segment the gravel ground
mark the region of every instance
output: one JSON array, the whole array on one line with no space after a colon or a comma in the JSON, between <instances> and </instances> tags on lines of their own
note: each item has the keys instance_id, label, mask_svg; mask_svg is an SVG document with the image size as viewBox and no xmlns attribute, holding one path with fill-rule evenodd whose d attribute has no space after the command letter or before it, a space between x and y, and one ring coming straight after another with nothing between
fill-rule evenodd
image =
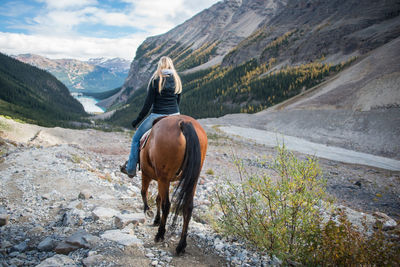
<instances>
[{"instance_id":1,"label":"gravel ground","mask_svg":"<svg viewBox=\"0 0 400 267\"><path fill-rule=\"evenodd\" d=\"M167 232L165 241L155 244L153 240L157 229L152 226L152 218L146 218L142 213L139 178L129 179L118 171L119 165L125 161L129 151L130 133L109 133L92 130L77 130L35 127L1 119L3 133L8 139L1 139L0 176L0 217L8 222L0 228L0 265L5 266L139 266L270 266L282 264L278 258L257 252L250 246L239 240L226 238L215 232L208 223L207 217L210 209L210 199L216 186L223 178L239 182L239 174L233 162L234 158L242 160L248 172L274 174L267 163L271 163L275 155L274 149L234 135L230 136L217 131L215 127L205 127L209 137L209 147L195 196L193 219L190 223L188 245L185 256L176 257L173 252L179 240L179 226L175 232ZM328 190L339 202L359 211L358 216L363 216L365 212L382 211L396 218L399 213L399 173L358 165L343 164L335 161L321 159L320 163L328 183ZM155 183L152 183L150 203L154 206ZM303 160L307 155L295 152Z\"/></svg>"}]
</instances>

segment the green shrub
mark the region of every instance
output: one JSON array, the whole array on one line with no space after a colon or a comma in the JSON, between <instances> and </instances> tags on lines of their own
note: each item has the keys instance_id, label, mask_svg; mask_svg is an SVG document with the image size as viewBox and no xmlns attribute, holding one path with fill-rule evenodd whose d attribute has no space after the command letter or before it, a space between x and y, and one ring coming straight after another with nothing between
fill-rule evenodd
<instances>
[{"instance_id":1,"label":"green shrub","mask_svg":"<svg viewBox=\"0 0 400 267\"><path fill-rule=\"evenodd\" d=\"M336 223L332 218L327 222L323 222L322 210L332 211L325 190L325 183L316 159L311 157L301 161L283 147L277 149L277 155L272 166L278 176L275 180L267 176L257 176L248 174L240 161L235 160L239 173L240 183L234 183L226 179L216 190L213 200L213 212L223 214L217 219L212 216L213 226L224 235L240 237L255 245L258 249L277 256L288 263L298 262L310 266L353 266L357 265L380 266L390 266L399 264L399 246L386 238L381 230L376 231L373 235L367 236L349 222L347 218L343 213L338 215Z\"/></svg>"},{"instance_id":2,"label":"green shrub","mask_svg":"<svg viewBox=\"0 0 400 267\"><path fill-rule=\"evenodd\" d=\"M244 168L240 162L236 162L243 183L235 184L226 180L227 187L220 186L216 192L215 199L223 214L222 218L216 222L217 228L227 235L235 235L246 239L258 247L268 251L282 259L288 259L299 260L306 251L309 243L319 232L320 219L319 212L325 196L324 185L319 166L314 158L309 158L305 161L300 161L283 147L278 148L278 154L273 167L280 178L276 181L266 176L259 177L249 175L244 182Z\"/></svg>"},{"instance_id":3,"label":"green shrub","mask_svg":"<svg viewBox=\"0 0 400 267\"><path fill-rule=\"evenodd\" d=\"M399 266L400 262L399 251L400 253L399 245L392 242L385 236L381 226L370 236L363 234L350 223L346 216L343 212L338 215L338 223L331 219L324 225L319 237L319 242L318 246L310 247L309 255L314 256L306 260L310 263L324 266ZM364 228L366 228L366 223L363 221Z\"/></svg>"},{"instance_id":4,"label":"green shrub","mask_svg":"<svg viewBox=\"0 0 400 267\"><path fill-rule=\"evenodd\" d=\"M214 171L212 169L208 169L206 172L207 175L214 175Z\"/></svg>"}]
</instances>

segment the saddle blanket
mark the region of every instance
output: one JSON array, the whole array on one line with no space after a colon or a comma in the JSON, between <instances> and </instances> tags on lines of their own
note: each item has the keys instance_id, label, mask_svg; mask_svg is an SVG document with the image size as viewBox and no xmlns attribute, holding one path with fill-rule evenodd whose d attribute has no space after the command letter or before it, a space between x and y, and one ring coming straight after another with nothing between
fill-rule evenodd
<instances>
[{"instance_id":1,"label":"saddle blanket","mask_svg":"<svg viewBox=\"0 0 400 267\"><path fill-rule=\"evenodd\" d=\"M142 150L145 146L150 135L151 129L148 130L148 131L144 133L140 140L140 150Z\"/></svg>"}]
</instances>

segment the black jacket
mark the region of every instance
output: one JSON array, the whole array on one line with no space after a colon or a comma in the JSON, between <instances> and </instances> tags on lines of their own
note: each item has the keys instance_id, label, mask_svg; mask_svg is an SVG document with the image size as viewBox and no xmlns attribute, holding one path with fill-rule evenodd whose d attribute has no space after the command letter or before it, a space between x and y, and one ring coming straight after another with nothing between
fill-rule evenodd
<instances>
[{"instance_id":1,"label":"black jacket","mask_svg":"<svg viewBox=\"0 0 400 267\"><path fill-rule=\"evenodd\" d=\"M179 112L180 94L175 94L175 84L174 79L172 75L167 75L165 79L164 87L160 95L159 90L159 77L150 83L148 90L146 99L141 111L136 119L131 123L134 128L144 119L152 106L152 113L163 114L167 115L172 114Z\"/></svg>"}]
</instances>

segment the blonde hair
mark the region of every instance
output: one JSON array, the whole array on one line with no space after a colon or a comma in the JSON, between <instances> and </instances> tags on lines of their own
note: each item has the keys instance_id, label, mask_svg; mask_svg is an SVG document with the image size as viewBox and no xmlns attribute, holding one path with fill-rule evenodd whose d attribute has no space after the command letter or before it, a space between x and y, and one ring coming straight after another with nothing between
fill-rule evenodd
<instances>
[{"instance_id":1,"label":"blonde hair","mask_svg":"<svg viewBox=\"0 0 400 267\"><path fill-rule=\"evenodd\" d=\"M175 85L175 94L180 94L182 91L182 85L181 80L174 67L172 59L166 56L164 56L160 58L156 71L153 74L149 82L149 86L150 88L150 83L153 83L155 79L159 78L159 92L160 94L164 86L165 81L164 77L166 77L162 74L162 70L166 70L167 69L171 71L174 79Z\"/></svg>"}]
</instances>

